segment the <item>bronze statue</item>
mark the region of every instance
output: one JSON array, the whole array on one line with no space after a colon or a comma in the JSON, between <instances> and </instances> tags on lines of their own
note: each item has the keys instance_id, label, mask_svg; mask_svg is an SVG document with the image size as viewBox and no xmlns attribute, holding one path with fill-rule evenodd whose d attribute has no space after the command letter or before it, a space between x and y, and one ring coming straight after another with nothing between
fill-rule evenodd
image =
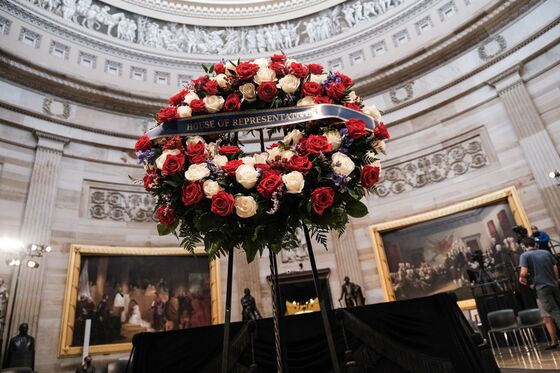
<instances>
[{"instance_id":1,"label":"bronze statue","mask_svg":"<svg viewBox=\"0 0 560 373\"><path fill-rule=\"evenodd\" d=\"M341 295L339 299L339 304L344 297L346 308L349 308L359 306L363 306L365 303L365 299L362 293L361 287L356 284L351 282L348 276L344 277L344 282L342 286Z\"/></svg>"},{"instance_id":2,"label":"bronze statue","mask_svg":"<svg viewBox=\"0 0 560 373\"><path fill-rule=\"evenodd\" d=\"M244 288L244 295L241 299L242 311L242 320L245 321L261 319L262 317L258 310L256 306L255 298L251 294L249 288Z\"/></svg>"},{"instance_id":3,"label":"bronze statue","mask_svg":"<svg viewBox=\"0 0 560 373\"><path fill-rule=\"evenodd\" d=\"M28 335L28 323L22 323L19 327L19 334L12 338L11 339L8 346L5 367L28 367L34 370L35 344L34 338Z\"/></svg>"}]
</instances>

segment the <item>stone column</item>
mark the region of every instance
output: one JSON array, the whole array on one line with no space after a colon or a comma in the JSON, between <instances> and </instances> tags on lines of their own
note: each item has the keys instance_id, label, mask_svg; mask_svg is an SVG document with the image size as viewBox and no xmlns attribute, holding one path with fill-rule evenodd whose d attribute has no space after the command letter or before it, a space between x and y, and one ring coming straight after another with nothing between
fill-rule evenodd
<instances>
[{"instance_id":1,"label":"stone column","mask_svg":"<svg viewBox=\"0 0 560 373\"><path fill-rule=\"evenodd\" d=\"M560 189L548 175L560 167L560 157L527 89L521 77L521 67L517 66L494 79L488 83L495 88L510 118L527 162L548 212L554 223L557 233L560 226Z\"/></svg>"},{"instance_id":2,"label":"stone column","mask_svg":"<svg viewBox=\"0 0 560 373\"><path fill-rule=\"evenodd\" d=\"M52 220L55 205L59 167L65 145L69 139L37 131L35 133L38 139L35 158L32 171L23 220L20 231L20 240L26 244L33 244L48 245L50 241ZM29 324L29 333L36 337L40 306L40 301L45 270L47 265L46 257L37 259L39 265L38 269L27 268L25 260L20 270L17 297L9 299L15 302L12 315L7 317L12 319L10 335L8 339L17 334L19 324L25 322ZM12 278L12 293L16 279Z\"/></svg>"},{"instance_id":3,"label":"stone column","mask_svg":"<svg viewBox=\"0 0 560 373\"><path fill-rule=\"evenodd\" d=\"M358 251L351 221L347 226L344 234L339 238L337 232L332 232L331 235L332 245L335 256L339 281L342 285L345 276L348 276L352 282L361 286L364 291L364 283L358 255Z\"/></svg>"}]
</instances>

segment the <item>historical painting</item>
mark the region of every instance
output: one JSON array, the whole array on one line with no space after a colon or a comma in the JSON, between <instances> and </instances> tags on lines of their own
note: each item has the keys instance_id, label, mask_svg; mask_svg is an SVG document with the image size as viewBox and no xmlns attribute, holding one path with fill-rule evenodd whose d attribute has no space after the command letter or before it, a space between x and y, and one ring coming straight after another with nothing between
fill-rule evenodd
<instances>
[{"instance_id":1,"label":"historical painting","mask_svg":"<svg viewBox=\"0 0 560 373\"><path fill-rule=\"evenodd\" d=\"M210 264L205 255L188 255L185 250L172 248L123 248L80 246L72 246L62 326L61 355L70 355L80 353L87 333L86 320L92 320L89 335L89 351L93 353L128 350L133 336L138 333L174 330L206 326L216 322L217 312L216 298L217 294L214 265Z\"/></svg>"},{"instance_id":2,"label":"historical painting","mask_svg":"<svg viewBox=\"0 0 560 373\"><path fill-rule=\"evenodd\" d=\"M522 249L517 244L513 228L517 225L530 226L521 206L515 188L509 188L504 190L451 206L411 217L381 224L372 227L373 239L379 268L387 300L400 300L431 295L442 292L455 292L463 308L468 308L474 305L472 299L471 284L484 281L481 276L493 276L487 268L497 268L503 271L515 270Z\"/></svg>"}]
</instances>

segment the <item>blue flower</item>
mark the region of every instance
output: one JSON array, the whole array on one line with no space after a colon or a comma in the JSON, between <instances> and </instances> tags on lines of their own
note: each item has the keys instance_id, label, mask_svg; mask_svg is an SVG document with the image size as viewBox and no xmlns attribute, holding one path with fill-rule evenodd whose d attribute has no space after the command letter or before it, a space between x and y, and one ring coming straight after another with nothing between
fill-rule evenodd
<instances>
[{"instance_id":1,"label":"blue flower","mask_svg":"<svg viewBox=\"0 0 560 373\"><path fill-rule=\"evenodd\" d=\"M148 162L152 161L154 154L152 150L148 150L144 151L137 151L136 154L137 160L139 164L150 163Z\"/></svg>"},{"instance_id":2,"label":"blue flower","mask_svg":"<svg viewBox=\"0 0 560 373\"><path fill-rule=\"evenodd\" d=\"M348 176L336 173L331 173L326 176L333 181L337 189L340 193L344 193L348 190L347 185L350 180Z\"/></svg>"}]
</instances>

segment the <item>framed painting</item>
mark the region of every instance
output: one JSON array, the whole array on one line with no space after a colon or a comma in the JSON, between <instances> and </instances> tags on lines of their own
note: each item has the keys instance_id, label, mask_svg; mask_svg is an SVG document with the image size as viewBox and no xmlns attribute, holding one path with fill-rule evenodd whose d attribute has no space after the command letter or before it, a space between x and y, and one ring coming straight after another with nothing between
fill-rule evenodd
<instances>
[{"instance_id":1,"label":"framed painting","mask_svg":"<svg viewBox=\"0 0 560 373\"><path fill-rule=\"evenodd\" d=\"M495 256L510 253L512 258L520 256L520 250L514 239L515 235L512 229L516 224L531 228L515 188L512 187L446 207L413 216L371 226L373 245L376 255L377 264L386 301L400 300L430 295L441 292L456 292L460 307L465 310L472 309L475 305L470 286L476 273L476 266L473 259L478 251L489 261L493 261Z\"/></svg>"},{"instance_id":2,"label":"framed painting","mask_svg":"<svg viewBox=\"0 0 560 373\"><path fill-rule=\"evenodd\" d=\"M203 249L196 250L193 255L180 248L164 248L112 247L73 245L70 250L70 254L61 325L59 356L82 355L87 319L91 320L89 350L90 354L130 351L132 338L136 333L184 329L219 323L219 276L216 262L209 262Z\"/></svg>"}]
</instances>

